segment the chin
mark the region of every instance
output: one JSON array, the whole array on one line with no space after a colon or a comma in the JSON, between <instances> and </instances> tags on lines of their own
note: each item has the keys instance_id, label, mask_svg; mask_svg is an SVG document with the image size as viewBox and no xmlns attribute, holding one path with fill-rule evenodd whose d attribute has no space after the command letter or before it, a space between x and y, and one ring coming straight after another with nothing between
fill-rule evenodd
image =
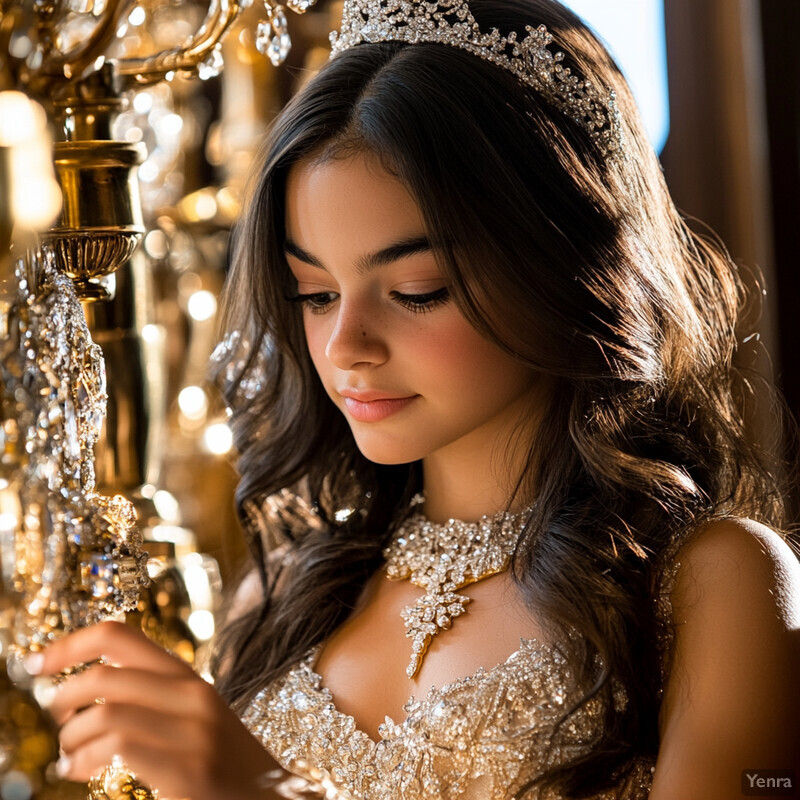
<instances>
[{"instance_id":1,"label":"chin","mask_svg":"<svg viewBox=\"0 0 800 800\"><path fill-rule=\"evenodd\" d=\"M406 441L398 441L390 442L377 440L373 437L358 436L353 432L356 445L365 458L377 464L386 465L398 465L411 463L422 459L426 454L421 448L412 446Z\"/></svg>"}]
</instances>

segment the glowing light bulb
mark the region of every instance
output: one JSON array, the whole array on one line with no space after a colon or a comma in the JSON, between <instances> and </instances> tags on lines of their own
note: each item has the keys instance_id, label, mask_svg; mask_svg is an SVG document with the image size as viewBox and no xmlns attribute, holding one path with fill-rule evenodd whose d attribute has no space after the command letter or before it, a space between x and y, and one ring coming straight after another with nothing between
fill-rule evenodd
<instances>
[{"instance_id":1,"label":"glowing light bulb","mask_svg":"<svg viewBox=\"0 0 800 800\"><path fill-rule=\"evenodd\" d=\"M17 528L19 521L17 515L11 512L0 513L0 531L5 532L12 532Z\"/></svg>"},{"instance_id":2,"label":"glowing light bulb","mask_svg":"<svg viewBox=\"0 0 800 800\"><path fill-rule=\"evenodd\" d=\"M10 148L9 157L10 191L12 216L21 226L37 230L48 228L58 215L62 202L61 191L55 179L46 114L40 105L30 100L22 92L0 92L0 147Z\"/></svg>"},{"instance_id":3,"label":"glowing light bulb","mask_svg":"<svg viewBox=\"0 0 800 800\"><path fill-rule=\"evenodd\" d=\"M157 490L152 498L157 512L164 521L168 523L178 524L180 521L180 513L177 501L173 495L167 491L163 490Z\"/></svg>"},{"instance_id":4,"label":"glowing light bulb","mask_svg":"<svg viewBox=\"0 0 800 800\"><path fill-rule=\"evenodd\" d=\"M188 386L181 390L178 397L178 403L180 411L187 419L195 421L204 419L208 409L208 400L205 392L200 386Z\"/></svg>"},{"instance_id":5,"label":"glowing light bulb","mask_svg":"<svg viewBox=\"0 0 800 800\"><path fill-rule=\"evenodd\" d=\"M133 99L133 106L135 111L140 114L147 114L151 111L153 104L153 97L148 91L143 91L136 94Z\"/></svg>"},{"instance_id":6,"label":"glowing light bulb","mask_svg":"<svg viewBox=\"0 0 800 800\"><path fill-rule=\"evenodd\" d=\"M182 571L185 584L192 600L193 605L203 608L210 608L213 603L213 598L210 584L208 574L202 565L194 564L189 564L184 566Z\"/></svg>"},{"instance_id":7,"label":"glowing light bulb","mask_svg":"<svg viewBox=\"0 0 800 800\"><path fill-rule=\"evenodd\" d=\"M196 321L204 321L213 317L217 309L217 301L215 295L211 292L207 290L201 290L192 294L188 300L187 307L189 315Z\"/></svg>"},{"instance_id":8,"label":"glowing light bulb","mask_svg":"<svg viewBox=\"0 0 800 800\"><path fill-rule=\"evenodd\" d=\"M208 451L216 455L223 455L229 452L233 444L233 439L232 434L228 426L224 423L216 423L206 428L203 438L203 444Z\"/></svg>"},{"instance_id":9,"label":"glowing light bulb","mask_svg":"<svg viewBox=\"0 0 800 800\"><path fill-rule=\"evenodd\" d=\"M136 27L142 25L146 18L146 13L144 8L140 6L136 6L131 12L128 17L128 23L132 26Z\"/></svg>"},{"instance_id":10,"label":"glowing light bulb","mask_svg":"<svg viewBox=\"0 0 800 800\"><path fill-rule=\"evenodd\" d=\"M208 641L213 637L215 629L214 617L210 611L201 609L191 613L187 621L189 627L198 640L203 641Z\"/></svg>"}]
</instances>

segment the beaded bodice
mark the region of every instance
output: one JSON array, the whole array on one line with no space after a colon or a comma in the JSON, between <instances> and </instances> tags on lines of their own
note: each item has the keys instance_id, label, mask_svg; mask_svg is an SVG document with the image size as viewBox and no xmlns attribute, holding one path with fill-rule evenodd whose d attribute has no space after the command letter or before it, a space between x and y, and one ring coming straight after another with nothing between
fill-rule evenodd
<instances>
[{"instance_id":1,"label":"beaded bodice","mask_svg":"<svg viewBox=\"0 0 800 800\"><path fill-rule=\"evenodd\" d=\"M315 652L286 674L283 679L259 692L243 716L243 721L283 767L328 791L327 797L343 800L474 800L506 800L548 768L589 750L601 730L603 705L599 697L589 701L562 726L556 724L576 697L573 676L559 647L522 639L520 648L503 663L437 689L418 699L411 698L405 707L406 719L399 723L387 718L377 742L358 729L355 720L337 709L333 698L314 669ZM652 762L637 761L629 778L614 789L597 796L597 800L635 800L647 797L652 779ZM534 789L524 796L530 800L554 800L555 795ZM619 695L614 702L625 702Z\"/></svg>"}]
</instances>

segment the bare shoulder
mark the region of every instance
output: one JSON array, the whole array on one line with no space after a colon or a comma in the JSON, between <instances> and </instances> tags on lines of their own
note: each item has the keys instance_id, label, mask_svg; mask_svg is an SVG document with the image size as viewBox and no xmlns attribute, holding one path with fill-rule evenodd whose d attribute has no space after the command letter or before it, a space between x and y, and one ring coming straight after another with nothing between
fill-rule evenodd
<instances>
[{"instance_id":1,"label":"bare shoulder","mask_svg":"<svg viewBox=\"0 0 800 800\"><path fill-rule=\"evenodd\" d=\"M800 669L800 562L781 535L752 520L725 520L711 522L698 529L679 553L680 565L672 595L676 632L671 670L666 682L660 718L661 743L651 799L678 798L712 800L740 796L743 771L757 769L800 769L800 693L796 677Z\"/></svg>"},{"instance_id":2,"label":"bare shoulder","mask_svg":"<svg viewBox=\"0 0 800 800\"><path fill-rule=\"evenodd\" d=\"M723 519L707 523L694 534L679 553L680 567L675 584L672 600L677 624L682 623L681 616L710 613L741 619L739 615L746 607L752 615L766 614L770 621L792 628L800 626L800 561L783 536L763 524L747 519Z\"/></svg>"}]
</instances>

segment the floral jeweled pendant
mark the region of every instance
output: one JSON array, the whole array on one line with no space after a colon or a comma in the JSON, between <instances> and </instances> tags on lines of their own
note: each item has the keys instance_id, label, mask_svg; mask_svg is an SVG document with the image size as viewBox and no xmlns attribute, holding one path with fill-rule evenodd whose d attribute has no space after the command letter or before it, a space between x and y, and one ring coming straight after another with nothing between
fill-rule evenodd
<instances>
[{"instance_id":1,"label":"floral jeweled pendant","mask_svg":"<svg viewBox=\"0 0 800 800\"><path fill-rule=\"evenodd\" d=\"M530 516L530 508L518 514L502 513L489 517L483 517L476 523L467 523L452 519L443 524L432 523L420 513L413 513L398 529L385 552L387 577L392 580L408 580L426 591L412 606L406 607L401 613L406 629L406 636L412 639L412 656L406 671L410 679L417 675L433 637L441 631L449 629L454 618L465 613L469 597L457 593L458 589L504 571L508 566L521 532Z\"/></svg>"}]
</instances>

